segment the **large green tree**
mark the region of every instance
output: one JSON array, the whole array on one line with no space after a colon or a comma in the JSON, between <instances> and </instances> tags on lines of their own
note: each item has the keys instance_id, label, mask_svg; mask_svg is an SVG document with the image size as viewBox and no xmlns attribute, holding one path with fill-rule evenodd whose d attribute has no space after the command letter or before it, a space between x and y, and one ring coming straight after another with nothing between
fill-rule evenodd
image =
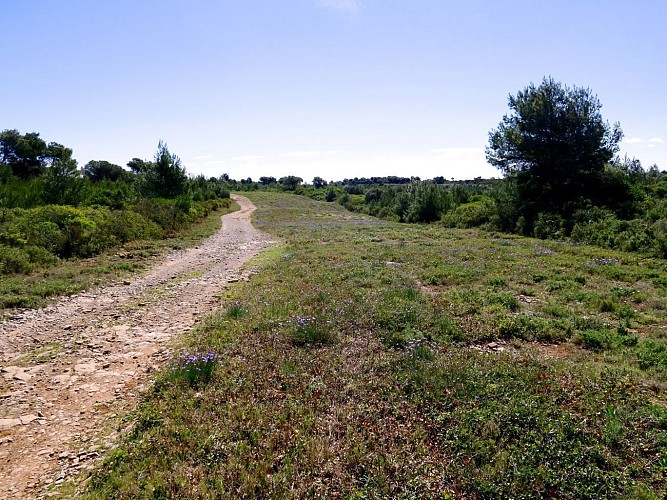
<instances>
[{"instance_id":1,"label":"large green tree","mask_svg":"<svg viewBox=\"0 0 667 500\"><path fill-rule=\"evenodd\" d=\"M545 78L539 86L532 84L509 99L510 113L504 116L497 129L490 131L486 153L488 162L498 168L515 184L518 212L525 218L528 229L539 212L555 213L568 217L579 207L603 203L604 194L602 188L605 166L615 155L623 135L618 124L611 125L603 120L600 111L601 105L597 97L589 89L576 87L570 88L550 78Z\"/></svg>"}]
</instances>

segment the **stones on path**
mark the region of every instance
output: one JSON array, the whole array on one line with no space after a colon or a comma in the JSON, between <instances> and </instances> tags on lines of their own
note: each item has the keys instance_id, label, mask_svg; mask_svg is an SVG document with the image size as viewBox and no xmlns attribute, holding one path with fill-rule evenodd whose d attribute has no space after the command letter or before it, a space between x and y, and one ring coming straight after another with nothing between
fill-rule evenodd
<instances>
[{"instance_id":1,"label":"stones on path","mask_svg":"<svg viewBox=\"0 0 667 500\"><path fill-rule=\"evenodd\" d=\"M4 378L9 381L14 380L23 382L27 382L31 380L34 373L40 370L40 367L26 368L18 366L5 366L0 369L2 373Z\"/></svg>"},{"instance_id":2,"label":"stones on path","mask_svg":"<svg viewBox=\"0 0 667 500\"><path fill-rule=\"evenodd\" d=\"M33 422L42 418L37 415L30 414L28 415L23 415L18 418L6 418L0 419L0 431L8 430L15 427L22 425L27 425Z\"/></svg>"},{"instance_id":3,"label":"stones on path","mask_svg":"<svg viewBox=\"0 0 667 500\"><path fill-rule=\"evenodd\" d=\"M63 375L59 375L52 377L51 381L55 384L65 385L70 382L72 376L68 374L61 374Z\"/></svg>"},{"instance_id":4,"label":"stones on path","mask_svg":"<svg viewBox=\"0 0 667 500\"><path fill-rule=\"evenodd\" d=\"M89 362L80 362L74 366L74 372L78 375L88 375L97 372L96 364L93 362L87 361Z\"/></svg>"},{"instance_id":5,"label":"stones on path","mask_svg":"<svg viewBox=\"0 0 667 500\"><path fill-rule=\"evenodd\" d=\"M32 422L39 419L40 417L36 415L32 414L30 415L25 415L20 417L20 423L23 425L27 425Z\"/></svg>"},{"instance_id":6,"label":"stones on path","mask_svg":"<svg viewBox=\"0 0 667 500\"><path fill-rule=\"evenodd\" d=\"M0 419L0 431L2 431L7 430L22 424L21 420L17 418L3 418L5 419Z\"/></svg>"},{"instance_id":7,"label":"stones on path","mask_svg":"<svg viewBox=\"0 0 667 500\"><path fill-rule=\"evenodd\" d=\"M27 382L32 378L32 375L24 371L18 371L14 374L13 378L20 381Z\"/></svg>"}]
</instances>

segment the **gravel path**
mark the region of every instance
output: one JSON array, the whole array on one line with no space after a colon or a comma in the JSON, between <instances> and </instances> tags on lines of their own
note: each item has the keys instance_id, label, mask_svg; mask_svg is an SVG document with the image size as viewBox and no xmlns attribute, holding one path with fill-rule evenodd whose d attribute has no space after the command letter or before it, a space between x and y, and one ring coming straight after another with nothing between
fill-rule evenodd
<instances>
[{"instance_id":1,"label":"gravel path","mask_svg":"<svg viewBox=\"0 0 667 500\"><path fill-rule=\"evenodd\" d=\"M110 286L64 298L54 306L25 312L0 325L0 499L33 498L43 496L47 485L62 482L83 469L92 468L95 460L112 444L120 415L131 408L144 387L148 374L163 363L173 339L192 329L198 320L216 309L220 301L219 292L229 283L248 279L252 270L241 271L242 265L272 243L269 236L254 228L249 221L254 207L246 197L234 196L242 210L223 216L222 231L202 242L199 247L173 253L142 277L122 285Z\"/></svg>"}]
</instances>

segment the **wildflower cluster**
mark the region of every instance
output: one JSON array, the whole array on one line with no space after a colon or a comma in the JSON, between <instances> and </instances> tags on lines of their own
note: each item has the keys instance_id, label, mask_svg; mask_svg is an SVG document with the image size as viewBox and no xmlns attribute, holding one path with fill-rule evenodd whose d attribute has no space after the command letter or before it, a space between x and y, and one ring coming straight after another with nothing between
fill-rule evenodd
<instances>
[{"instance_id":1,"label":"wildflower cluster","mask_svg":"<svg viewBox=\"0 0 667 500\"><path fill-rule=\"evenodd\" d=\"M594 263L594 264L607 265L611 265L618 264L620 260L613 258L594 258L592 259Z\"/></svg>"},{"instance_id":2,"label":"wildflower cluster","mask_svg":"<svg viewBox=\"0 0 667 500\"><path fill-rule=\"evenodd\" d=\"M234 319L239 319L246 315L247 311L241 303L240 301L234 301L228 308L226 313L227 317Z\"/></svg>"},{"instance_id":3,"label":"wildflower cluster","mask_svg":"<svg viewBox=\"0 0 667 500\"><path fill-rule=\"evenodd\" d=\"M170 358L171 375L177 380L182 380L186 381L193 386L202 383L208 382L211 378L217 362L217 356L213 353L196 353L192 354L186 353L182 353L175 357Z\"/></svg>"},{"instance_id":4,"label":"wildflower cluster","mask_svg":"<svg viewBox=\"0 0 667 500\"><path fill-rule=\"evenodd\" d=\"M324 321L313 316L304 315L302 316L297 316L293 319L288 321L293 327L291 336L293 342L297 345L306 345L330 343L333 339L333 335L331 331L331 321Z\"/></svg>"},{"instance_id":5,"label":"wildflower cluster","mask_svg":"<svg viewBox=\"0 0 667 500\"><path fill-rule=\"evenodd\" d=\"M313 324L316 320L316 318L312 316L297 316L297 317L294 322L297 328L297 329L302 328L306 328Z\"/></svg>"},{"instance_id":6,"label":"wildflower cluster","mask_svg":"<svg viewBox=\"0 0 667 500\"><path fill-rule=\"evenodd\" d=\"M535 245L535 250L537 254L544 255L548 255L556 253L553 250L541 247L537 245Z\"/></svg>"}]
</instances>

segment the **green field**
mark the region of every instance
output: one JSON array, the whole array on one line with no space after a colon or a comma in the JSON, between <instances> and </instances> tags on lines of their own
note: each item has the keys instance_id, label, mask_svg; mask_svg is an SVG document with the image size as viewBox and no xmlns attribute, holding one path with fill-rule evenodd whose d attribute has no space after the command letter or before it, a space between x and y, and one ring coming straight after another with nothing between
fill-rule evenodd
<instances>
[{"instance_id":1,"label":"green field","mask_svg":"<svg viewBox=\"0 0 667 500\"><path fill-rule=\"evenodd\" d=\"M667 410L664 397L667 380L667 261L562 242L536 240L511 235L382 221L347 211L339 205L287 194L247 193L258 207L254 223L284 241L250 264L264 267L260 274L225 291L225 306L185 339L184 350L198 357L191 366L175 359L158 374L152 391L129 418L133 427L85 485L87 498L621 498L664 498L667 491Z\"/></svg>"}]
</instances>

